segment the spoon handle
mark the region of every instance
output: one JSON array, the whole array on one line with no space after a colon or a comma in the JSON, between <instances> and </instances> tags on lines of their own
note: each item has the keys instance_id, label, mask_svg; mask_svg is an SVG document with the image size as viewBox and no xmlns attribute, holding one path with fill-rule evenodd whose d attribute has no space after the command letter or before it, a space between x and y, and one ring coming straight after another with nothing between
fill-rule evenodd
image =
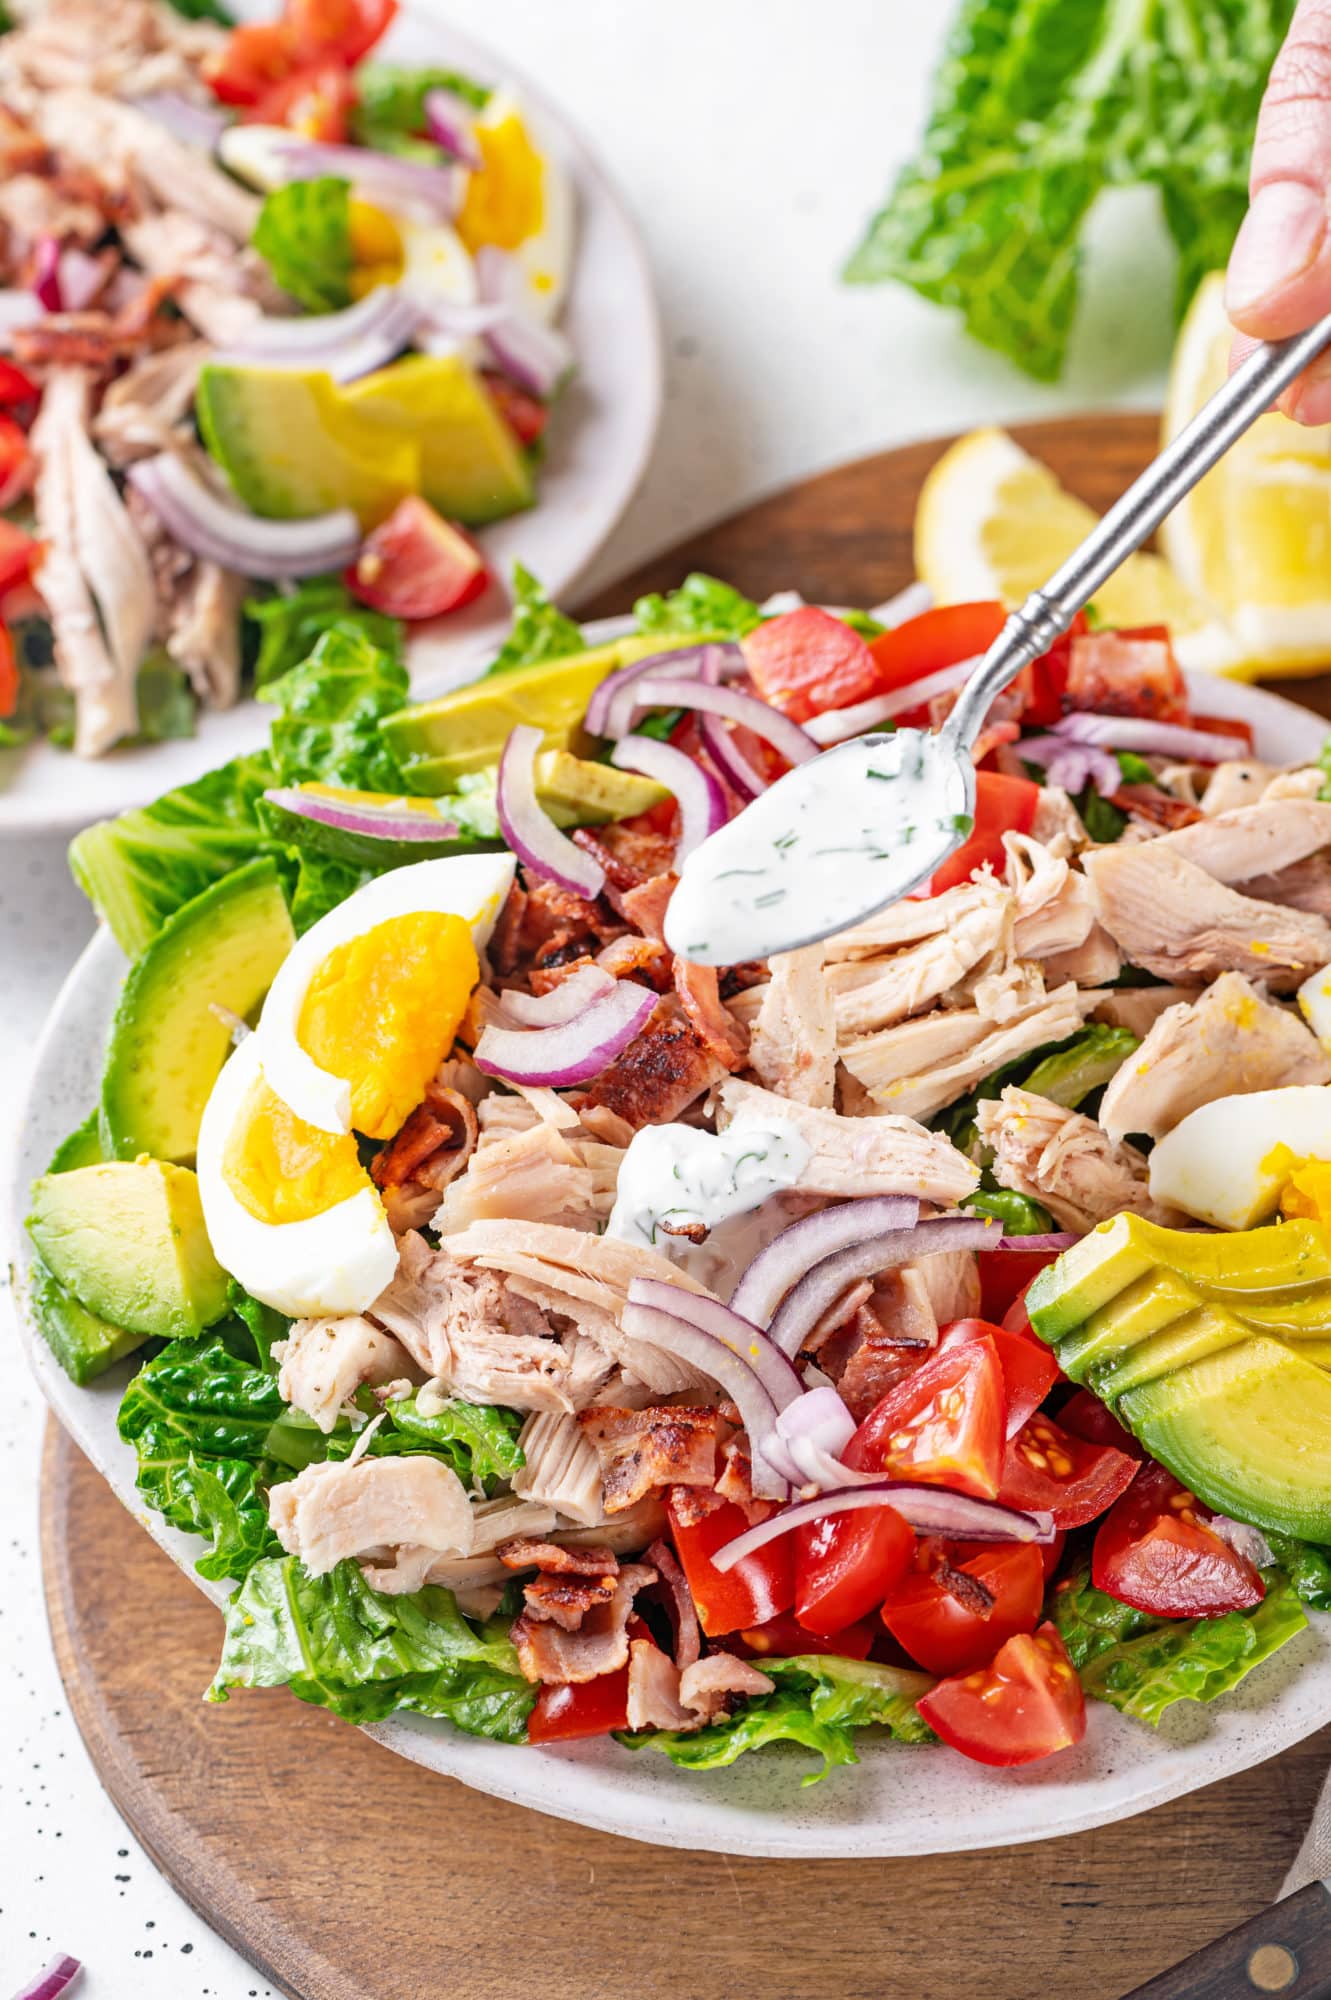
<instances>
[{"instance_id":1,"label":"spoon handle","mask_svg":"<svg viewBox=\"0 0 1331 2000\"><path fill-rule=\"evenodd\" d=\"M1258 345L1186 427L1123 494L1042 589L1032 593L1006 624L963 690L948 721L948 732L965 749L974 742L995 696L1029 663L1046 652L1103 584L1154 531L1177 504L1331 341L1330 313L1312 327L1281 342Z\"/></svg>"}]
</instances>

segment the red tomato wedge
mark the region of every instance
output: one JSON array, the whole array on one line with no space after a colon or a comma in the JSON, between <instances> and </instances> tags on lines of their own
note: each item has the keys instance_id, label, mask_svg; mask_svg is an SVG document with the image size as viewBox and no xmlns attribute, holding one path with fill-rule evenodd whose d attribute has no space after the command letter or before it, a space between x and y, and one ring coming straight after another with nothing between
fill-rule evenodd
<instances>
[{"instance_id":1,"label":"red tomato wedge","mask_svg":"<svg viewBox=\"0 0 1331 2000\"><path fill-rule=\"evenodd\" d=\"M1001 836L1008 831L1029 833L1039 801L1040 787L1032 780L980 770L976 774L976 804L974 828L963 845L936 870L923 894L936 895L967 880L987 862L1001 876L1005 859Z\"/></svg>"},{"instance_id":2,"label":"red tomato wedge","mask_svg":"<svg viewBox=\"0 0 1331 2000\"><path fill-rule=\"evenodd\" d=\"M997 1495L1002 1471L1006 1398L1002 1368L993 1340L983 1335L933 1355L887 1393L865 1420L847 1450L847 1461L860 1469L880 1469L900 1479L947 1486L956 1491L990 1499Z\"/></svg>"},{"instance_id":3,"label":"red tomato wedge","mask_svg":"<svg viewBox=\"0 0 1331 2000\"><path fill-rule=\"evenodd\" d=\"M0 519L0 595L29 580L45 545L11 522Z\"/></svg>"},{"instance_id":4,"label":"red tomato wedge","mask_svg":"<svg viewBox=\"0 0 1331 2000\"><path fill-rule=\"evenodd\" d=\"M977 1253L981 1291L981 1313L986 1320L1006 1324L1006 1315L1041 1271L1056 1259L1057 1251L982 1250ZM1016 1330L1026 1330L1030 1323L1024 1318Z\"/></svg>"},{"instance_id":5,"label":"red tomato wedge","mask_svg":"<svg viewBox=\"0 0 1331 2000\"><path fill-rule=\"evenodd\" d=\"M1013 1438L1039 1408L1058 1376L1058 1365L1050 1349L1033 1336L991 1324L982 1319L968 1319L952 1323L942 1331L937 1352L981 1337L992 1341L1002 1369L1006 1399L1006 1437Z\"/></svg>"},{"instance_id":6,"label":"red tomato wedge","mask_svg":"<svg viewBox=\"0 0 1331 2000\"><path fill-rule=\"evenodd\" d=\"M274 86L290 74L296 61L293 39L284 21L240 25L232 30L218 52L203 59L203 74L215 96L224 103L240 107L253 106Z\"/></svg>"},{"instance_id":7,"label":"red tomato wedge","mask_svg":"<svg viewBox=\"0 0 1331 2000\"><path fill-rule=\"evenodd\" d=\"M789 1612L767 1621L764 1625L741 1632L738 1636L747 1652L756 1658L799 1656L805 1654L821 1654L854 1659L867 1659L876 1635L873 1625L867 1619L834 1632L820 1633L807 1629Z\"/></svg>"},{"instance_id":8,"label":"red tomato wedge","mask_svg":"<svg viewBox=\"0 0 1331 2000\"><path fill-rule=\"evenodd\" d=\"M286 0L284 19L301 63L314 63L331 57L345 68L351 68L362 59L384 34L398 12L397 0Z\"/></svg>"},{"instance_id":9,"label":"red tomato wedge","mask_svg":"<svg viewBox=\"0 0 1331 2000\"><path fill-rule=\"evenodd\" d=\"M528 1741L535 1743L575 1740L602 1735L627 1728L628 1665L585 1682L564 1684L548 1683L542 1685L527 1725ZM652 1637L650 1629L640 1617L631 1618L628 1627L629 1639Z\"/></svg>"},{"instance_id":10,"label":"red tomato wedge","mask_svg":"<svg viewBox=\"0 0 1331 2000\"><path fill-rule=\"evenodd\" d=\"M888 1592L881 1608L882 1621L900 1645L922 1667L935 1674L951 1674L975 1668L992 1659L1001 1645L1014 1634L1033 1632L1040 1617L1046 1578L1040 1550L1029 1544L992 1547L954 1564L958 1582L955 1591L939 1578L938 1565L910 1571ZM960 1579L969 1579L994 1600L987 1611L963 1599Z\"/></svg>"},{"instance_id":11,"label":"red tomato wedge","mask_svg":"<svg viewBox=\"0 0 1331 2000\"><path fill-rule=\"evenodd\" d=\"M1002 603L982 600L932 608L867 642L874 665L875 681L868 693L880 694L893 692L985 652L1001 630L1006 614Z\"/></svg>"},{"instance_id":12,"label":"red tomato wedge","mask_svg":"<svg viewBox=\"0 0 1331 2000\"><path fill-rule=\"evenodd\" d=\"M1255 1605L1263 1599L1265 1587L1259 1571L1207 1525L1215 1516L1164 1468L1153 1464L1144 1467L1134 1485L1121 1497L1096 1534L1092 1559L1092 1580L1096 1587L1134 1608L1162 1618L1208 1616Z\"/></svg>"},{"instance_id":13,"label":"red tomato wedge","mask_svg":"<svg viewBox=\"0 0 1331 2000\"><path fill-rule=\"evenodd\" d=\"M941 1681L916 1704L920 1714L942 1740L967 1757L987 1765L1009 1767L1034 1762L1078 1743L1085 1733L1085 1703L1080 1683L1057 1630L1046 1622L1032 1634L1020 1634L1007 1640L988 1666Z\"/></svg>"},{"instance_id":14,"label":"red tomato wedge","mask_svg":"<svg viewBox=\"0 0 1331 2000\"><path fill-rule=\"evenodd\" d=\"M0 509L7 508L24 495L32 485L36 470L36 461L25 432L9 413L0 412Z\"/></svg>"},{"instance_id":15,"label":"red tomato wedge","mask_svg":"<svg viewBox=\"0 0 1331 2000\"><path fill-rule=\"evenodd\" d=\"M363 602L390 615L410 620L431 618L458 608L482 594L490 576L479 550L462 531L443 519L423 498L411 494L370 534L355 562L344 573L346 585Z\"/></svg>"},{"instance_id":16,"label":"red tomato wedge","mask_svg":"<svg viewBox=\"0 0 1331 2000\"><path fill-rule=\"evenodd\" d=\"M880 690L874 659L864 639L842 620L816 606L806 606L764 621L743 639L742 647L748 671L761 697L800 724L826 710L854 705Z\"/></svg>"},{"instance_id":17,"label":"red tomato wedge","mask_svg":"<svg viewBox=\"0 0 1331 2000\"><path fill-rule=\"evenodd\" d=\"M1074 1436L1098 1445L1109 1445L1141 1461L1146 1457L1143 1447L1120 1423L1104 1403L1089 1390L1080 1388L1057 1410L1057 1422L1062 1429Z\"/></svg>"},{"instance_id":18,"label":"red tomato wedge","mask_svg":"<svg viewBox=\"0 0 1331 2000\"><path fill-rule=\"evenodd\" d=\"M916 1540L909 1524L892 1507L877 1507L824 1519L796 1529L794 1536L796 1555L795 1617L810 1631L831 1637L866 1617L880 1605L886 1591L904 1573L913 1555ZM844 1453L844 1461L855 1469L867 1469L871 1460L857 1446L861 1435L858 1431Z\"/></svg>"},{"instance_id":19,"label":"red tomato wedge","mask_svg":"<svg viewBox=\"0 0 1331 2000\"><path fill-rule=\"evenodd\" d=\"M37 400L41 392L40 385L22 369L6 357L0 356L0 404L7 407Z\"/></svg>"},{"instance_id":20,"label":"red tomato wedge","mask_svg":"<svg viewBox=\"0 0 1331 2000\"><path fill-rule=\"evenodd\" d=\"M1016 683L1023 695L1022 721L1027 727L1046 728L1059 720L1068 706L1067 691L1072 641L1090 628L1084 611L1077 613L1068 630L1049 651L1023 670Z\"/></svg>"},{"instance_id":21,"label":"red tomato wedge","mask_svg":"<svg viewBox=\"0 0 1331 2000\"><path fill-rule=\"evenodd\" d=\"M13 715L17 706L20 689L20 680L12 636L7 626L0 625L0 717L8 717Z\"/></svg>"},{"instance_id":22,"label":"red tomato wedge","mask_svg":"<svg viewBox=\"0 0 1331 2000\"><path fill-rule=\"evenodd\" d=\"M1164 626L1085 632L1072 641L1066 691L1067 703L1072 709L1187 724L1190 718L1186 685L1172 649L1169 632Z\"/></svg>"},{"instance_id":23,"label":"red tomato wedge","mask_svg":"<svg viewBox=\"0 0 1331 2000\"><path fill-rule=\"evenodd\" d=\"M483 370L482 377L486 391L506 422L524 446L534 444L544 432L549 419L549 409L547 405L519 388L497 372Z\"/></svg>"},{"instance_id":24,"label":"red tomato wedge","mask_svg":"<svg viewBox=\"0 0 1331 2000\"><path fill-rule=\"evenodd\" d=\"M1137 1474L1138 1462L1126 1453L1073 1436L1040 1412L1031 1417L1007 1445L998 1499L1014 1509L1049 1511L1058 1529L1070 1529L1091 1522L1113 1505Z\"/></svg>"},{"instance_id":25,"label":"red tomato wedge","mask_svg":"<svg viewBox=\"0 0 1331 2000\"><path fill-rule=\"evenodd\" d=\"M335 60L302 67L267 89L254 105L244 108L243 121L284 127L310 141L339 145L348 139L350 114L356 101L350 74Z\"/></svg>"},{"instance_id":26,"label":"red tomato wedge","mask_svg":"<svg viewBox=\"0 0 1331 2000\"><path fill-rule=\"evenodd\" d=\"M791 1608L795 1595L795 1560L793 1536L782 1535L723 1574L714 1567L710 1557L751 1525L744 1511L729 1501L697 1522L683 1520L672 1490L667 1505L673 1542L693 1595L702 1628L710 1637L757 1627ZM768 1507L761 1518L773 1511Z\"/></svg>"}]
</instances>

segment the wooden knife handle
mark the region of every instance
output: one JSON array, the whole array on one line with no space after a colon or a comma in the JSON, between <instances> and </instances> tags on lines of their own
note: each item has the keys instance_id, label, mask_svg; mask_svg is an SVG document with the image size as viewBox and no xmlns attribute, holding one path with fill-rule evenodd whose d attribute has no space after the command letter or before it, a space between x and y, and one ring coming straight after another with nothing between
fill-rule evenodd
<instances>
[{"instance_id":1,"label":"wooden knife handle","mask_svg":"<svg viewBox=\"0 0 1331 2000\"><path fill-rule=\"evenodd\" d=\"M1135 1990L1126 2000L1261 2000L1264 1995L1277 2000L1331 2000L1331 1893L1319 1882L1314 1882Z\"/></svg>"}]
</instances>

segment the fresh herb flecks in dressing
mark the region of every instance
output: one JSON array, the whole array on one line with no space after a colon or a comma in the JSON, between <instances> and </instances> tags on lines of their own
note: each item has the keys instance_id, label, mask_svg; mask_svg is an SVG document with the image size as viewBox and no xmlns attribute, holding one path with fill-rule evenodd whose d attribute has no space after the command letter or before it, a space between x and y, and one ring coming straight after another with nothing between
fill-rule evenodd
<instances>
[{"instance_id":1,"label":"fresh herb flecks in dressing","mask_svg":"<svg viewBox=\"0 0 1331 2000\"><path fill-rule=\"evenodd\" d=\"M972 822L963 766L954 747L934 733L904 728L893 735L860 738L811 759L781 779L689 855L665 916L666 942L681 957L705 964L729 965L760 958L845 929L921 884L970 831Z\"/></svg>"},{"instance_id":2,"label":"fresh herb flecks in dressing","mask_svg":"<svg viewBox=\"0 0 1331 2000\"><path fill-rule=\"evenodd\" d=\"M696 1237L706 1241L731 1220L757 1210L777 1194L792 1187L810 1158L810 1148L794 1126L781 1119L757 1124L737 1124L718 1134L676 1123L644 1128L635 1134L619 1167L615 1204L607 1225L607 1234L672 1256L691 1269ZM733 1277L723 1294L733 1289Z\"/></svg>"}]
</instances>

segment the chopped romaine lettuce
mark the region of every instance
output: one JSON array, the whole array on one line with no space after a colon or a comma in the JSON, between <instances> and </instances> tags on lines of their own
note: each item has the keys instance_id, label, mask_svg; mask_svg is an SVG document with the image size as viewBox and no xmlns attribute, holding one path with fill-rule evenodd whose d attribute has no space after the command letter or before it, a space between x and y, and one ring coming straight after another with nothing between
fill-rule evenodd
<instances>
[{"instance_id":1,"label":"chopped romaine lettuce","mask_svg":"<svg viewBox=\"0 0 1331 2000\"><path fill-rule=\"evenodd\" d=\"M689 634L720 639L740 639L762 622L761 609L730 585L697 571L688 575L681 586L665 595L655 594L639 598L634 605L634 618L643 633Z\"/></svg>"},{"instance_id":2,"label":"chopped romaine lettuce","mask_svg":"<svg viewBox=\"0 0 1331 2000\"><path fill-rule=\"evenodd\" d=\"M1114 0L963 0L935 85L933 109L918 158L907 166L845 270L850 282L903 281L939 304L959 309L969 331L1039 379L1054 379L1062 368L1078 298L1080 243L1089 212L1103 188L1141 182L1158 186L1165 221L1179 252L1178 297L1185 304L1203 275L1224 266L1246 205L1251 137L1262 92L1295 1L1171 0L1167 7Z\"/></svg>"},{"instance_id":3,"label":"chopped romaine lettuce","mask_svg":"<svg viewBox=\"0 0 1331 2000\"><path fill-rule=\"evenodd\" d=\"M259 698L281 711L271 726L271 754L281 784L311 782L386 793L403 791L401 769L378 728L379 718L403 706L409 686L406 669L394 654L378 646L361 630L339 627L325 632L306 659L260 691Z\"/></svg>"},{"instance_id":4,"label":"chopped romaine lettuce","mask_svg":"<svg viewBox=\"0 0 1331 2000\"><path fill-rule=\"evenodd\" d=\"M1074 798L1074 804L1091 840L1098 844L1113 844L1121 837L1128 823L1128 814L1100 795L1093 785L1089 784Z\"/></svg>"},{"instance_id":5,"label":"chopped romaine lettuce","mask_svg":"<svg viewBox=\"0 0 1331 2000\"><path fill-rule=\"evenodd\" d=\"M195 732L197 705L186 674L162 648L154 648L140 664L136 681L136 695L139 727L137 740L149 742L190 738Z\"/></svg>"},{"instance_id":6,"label":"chopped romaine lettuce","mask_svg":"<svg viewBox=\"0 0 1331 2000\"><path fill-rule=\"evenodd\" d=\"M1094 1091L1106 1085L1139 1044L1139 1038L1127 1029L1101 1023L1089 1023L1060 1049L1041 1058L1024 1078L1024 1088L1073 1110Z\"/></svg>"},{"instance_id":7,"label":"chopped romaine lettuce","mask_svg":"<svg viewBox=\"0 0 1331 2000\"><path fill-rule=\"evenodd\" d=\"M1289 1578L1292 1587L1302 1603L1321 1612L1331 1612L1331 1550L1298 1541L1292 1537L1272 1532L1266 1538L1276 1562Z\"/></svg>"},{"instance_id":8,"label":"chopped romaine lettuce","mask_svg":"<svg viewBox=\"0 0 1331 2000\"><path fill-rule=\"evenodd\" d=\"M336 177L323 176L287 183L266 195L253 234L253 244L267 262L275 282L304 308L315 314L343 309L352 303L350 284L354 261L350 225L350 182Z\"/></svg>"},{"instance_id":9,"label":"chopped romaine lettuce","mask_svg":"<svg viewBox=\"0 0 1331 2000\"><path fill-rule=\"evenodd\" d=\"M484 1484L499 1478L510 1478L522 1468L526 1460L517 1440L524 1421L522 1414L502 1407L451 1400L438 1412L427 1417L418 1411L416 1394L386 1404L390 1422L376 1433L370 1449L380 1455L427 1452L443 1458L466 1484Z\"/></svg>"},{"instance_id":10,"label":"chopped romaine lettuce","mask_svg":"<svg viewBox=\"0 0 1331 2000\"><path fill-rule=\"evenodd\" d=\"M220 0L167 0L175 12L190 20L208 20L226 27L234 26L234 17ZM7 28L9 24L6 20L3 26Z\"/></svg>"},{"instance_id":11,"label":"chopped romaine lettuce","mask_svg":"<svg viewBox=\"0 0 1331 2000\"><path fill-rule=\"evenodd\" d=\"M515 563L513 582L514 613L510 634L487 671L492 675L558 658L570 656L583 650L586 643L579 625L558 609L538 580L521 563Z\"/></svg>"},{"instance_id":12,"label":"chopped romaine lettuce","mask_svg":"<svg viewBox=\"0 0 1331 2000\"><path fill-rule=\"evenodd\" d=\"M1157 780L1155 770L1146 759L1131 751L1119 750L1114 753L1124 783L1139 784L1155 784Z\"/></svg>"},{"instance_id":13,"label":"chopped romaine lettuce","mask_svg":"<svg viewBox=\"0 0 1331 2000\"><path fill-rule=\"evenodd\" d=\"M413 153L428 146L424 100L429 90L444 89L463 99L475 109L483 109L492 92L460 72L436 67L413 67L375 61L360 64L354 74L356 101L352 117L352 134L359 143L380 150ZM443 158L439 148L431 147L432 157Z\"/></svg>"},{"instance_id":14,"label":"chopped romaine lettuce","mask_svg":"<svg viewBox=\"0 0 1331 2000\"><path fill-rule=\"evenodd\" d=\"M381 1720L398 1709L445 1717L466 1732L509 1742L522 1742L536 1691L520 1674L505 1615L476 1626L462 1616L450 1591L432 1587L392 1597L372 1590L355 1562L343 1561L329 1575L311 1579L297 1559L286 1556L255 1563L229 1607L222 1656L208 1699L224 1701L232 1688L287 1685L298 1698L360 1723Z\"/></svg>"},{"instance_id":15,"label":"chopped romaine lettuce","mask_svg":"<svg viewBox=\"0 0 1331 2000\"><path fill-rule=\"evenodd\" d=\"M305 660L321 637L330 630L356 630L378 649L401 661L405 632L401 622L358 602L338 576L316 577L268 596L245 601L244 616L258 631L253 671L255 687L262 688Z\"/></svg>"},{"instance_id":16,"label":"chopped romaine lettuce","mask_svg":"<svg viewBox=\"0 0 1331 2000\"><path fill-rule=\"evenodd\" d=\"M996 1219L1002 1224L1004 1234L1009 1236L1040 1235L1052 1232L1056 1226L1051 1215L1042 1205L1028 1197L1007 1189L982 1187L979 1191L963 1200L959 1205L970 1213Z\"/></svg>"}]
</instances>

